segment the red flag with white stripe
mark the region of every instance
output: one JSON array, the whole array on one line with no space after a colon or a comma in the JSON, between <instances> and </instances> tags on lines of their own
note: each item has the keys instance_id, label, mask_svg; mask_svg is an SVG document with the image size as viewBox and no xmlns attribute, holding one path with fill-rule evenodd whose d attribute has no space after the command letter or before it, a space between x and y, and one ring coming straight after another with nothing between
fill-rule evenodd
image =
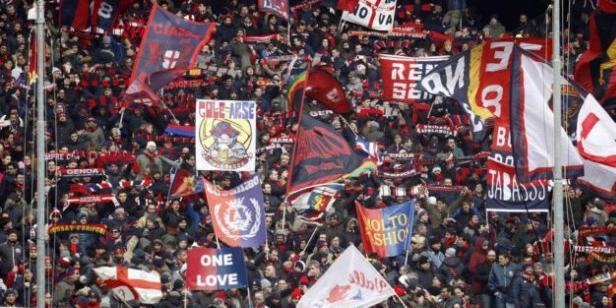
<instances>
[{"instance_id":1,"label":"red flag with white stripe","mask_svg":"<svg viewBox=\"0 0 616 308\"><path fill-rule=\"evenodd\" d=\"M114 267L101 267L93 269L96 273L104 282L107 286L113 290L114 294L124 301L136 300L143 304L156 304L161 300L162 296L160 275L154 271L150 272L119 266Z\"/></svg>"}]
</instances>

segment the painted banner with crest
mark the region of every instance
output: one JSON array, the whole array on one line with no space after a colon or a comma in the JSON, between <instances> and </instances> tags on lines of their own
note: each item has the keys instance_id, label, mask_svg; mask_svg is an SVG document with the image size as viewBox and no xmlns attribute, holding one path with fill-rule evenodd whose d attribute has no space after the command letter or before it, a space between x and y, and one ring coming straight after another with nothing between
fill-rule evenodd
<instances>
[{"instance_id":1,"label":"painted banner with crest","mask_svg":"<svg viewBox=\"0 0 616 308\"><path fill-rule=\"evenodd\" d=\"M254 171L255 167L256 121L256 105L254 101L212 100L201 99L197 100L196 109L195 142L197 169L215 171Z\"/></svg>"}]
</instances>

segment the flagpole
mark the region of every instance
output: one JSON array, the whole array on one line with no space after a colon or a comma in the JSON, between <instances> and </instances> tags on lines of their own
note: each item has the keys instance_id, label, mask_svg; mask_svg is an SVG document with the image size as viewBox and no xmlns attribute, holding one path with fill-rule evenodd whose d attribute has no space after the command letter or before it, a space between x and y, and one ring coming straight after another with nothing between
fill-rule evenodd
<instances>
[{"instance_id":1,"label":"flagpole","mask_svg":"<svg viewBox=\"0 0 616 308\"><path fill-rule=\"evenodd\" d=\"M36 116L36 160L37 164L36 173L36 202L37 206L36 213L37 228L36 235L37 254L36 263L36 272L37 290L36 295L38 308L45 308L45 303L46 282L45 275L45 259L46 255L45 238L45 219L46 215L45 188L45 162L44 158L45 152L45 127L46 123L45 119L44 84L45 75L44 68L44 52L45 48L44 33L44 0L37 0L36 3L36 49L37 69L36 102L37 115Z\"/></svg>"},{"instance_id":2,"label":"flagpole","mask_svg":"<svg viewBox=\"0 0 616 308\"><path fill-rule=\"evenodd\" d=\"M252 300L251 297L250 286L247 286L247 297L249 305L250 308L253 308Z\"/></svg>"},{"instance_id":3,"label":"flagpole","mask_svg":"<svg viewBox=\"0 0 616 308\"><path fill-rule=\"evenodd\" d=\"M565 307L564 252L564 237L563 186L561 152L561 132L562 128L561 101L561 85L560 32L560 0L555 0L553 4L552 19L552 32L553 52L552 56L553 76L553 83L552 87L553 93L554 145L554 167L553 171L554 175L553 203L554 219L554 237L553 241L554 253L554 289L555 293L554 304L555 307Z\"/></svg>"}]
</instances>

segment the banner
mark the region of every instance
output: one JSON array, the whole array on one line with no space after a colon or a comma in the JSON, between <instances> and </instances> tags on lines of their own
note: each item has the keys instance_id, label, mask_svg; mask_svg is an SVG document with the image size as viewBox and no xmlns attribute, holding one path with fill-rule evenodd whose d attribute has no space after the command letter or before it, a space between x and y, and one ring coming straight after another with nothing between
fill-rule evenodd
<instances>
[{"instance_id":1,"label":"banner","mask_svg":"<svg viewBox=\"0 0 616 308\"><path fill-rule=\"evenodd\" d=\"M309 71L305 71L291 78L289 84L288 93L289 107L294 110L299 110L303 94L320 102L326 107L336 113L341 114L347 113L352 111L352 107L346 99L342 84L331 74L324 69L318 68L314 68Z\"/></svg>"},{"instance_id":2,"label":"banner","mask_svg":"<svg viewBox=\"0 0 616 308\"><path fill-rule=\"evenodd\" d=\"M194 247L189 249L187 253L186 281L186 285L189 290L204 290L209 291L224 290L247 287L247 283L246 264L245 266L243 251L239 248L223 248L219 249L198 247Z\"/></svg>"},{"instance_id":3,"label":"banner","mask_svg":"<svg viewBox=\"0 0 616 308\"><path fill-rule=\"evenodd\" d=\"M433 95L417 88L417 85L424 76L442 62L448 59L448 56L430 57L406 57L393 55L379 54L380 71L383 87L383 99L392 101L409 103L422 102L431 102L435 99Z\"/></svg>"},{"instance_id":4,"label":"banner","mask_svg":"<svg viewBox=\"0 0 616 308\"><path fill-rule=\"evenodd\" d=\"M267 13L271 13L276 15L288 21L289 15L289 7L288 0L258 0L259 10Z\"/></svg>"},{"instance_id":5,"label":"banner","mask_svg":"<svg viewBox=\"0 0 616 308\"><path fill-rule=\"evenodd\" d=\"M365 258L357 249L355 246L351 245L339 256L329 268L303 296L297 305L297 308L324 308L343 307L366 308L380 303L395 295L395 291L383 277Z\"/></svg>"},{"instance_id":6,"label":"banner","mask_svg":"<svg viewBox=\"0 0 616 308\"><path fill-rule=\"evenodd\" d=\"M296 192L300 190L336 181L353 172L362 165L367 158L367 156L354 149L354 145L351 144L330 125L304 114L300 116L300 123L296 139L297 141L291 162L291 166L289 182L287 190L288 193Z\"/></svg>"},{"instance_id":7,"label":"banner","mask_svg":"<svg viewBox=\"0 0 616 308\"><path fill-rule=\"evenodd\" d=\"M89 233L101 235L105 235L107 231L107 226L103 224L54 224L50 226L49 225L48 234L51 235L58 233Z\"/></svg>"},{"instance_id":8,"label":"banner","mask_svg":"<svg viewBox=\"0 0 616 308\"><path fill-rule=\"evenodd\" d=\"M381 257L389 257L404 254L409 247L413 229L415 204L413 200L408 202L379 209L366 209L356 201L356 209L361 237L364 247L365 254L376 253Z\"/></svg>"},{"instance_id":9,"label":"banner","mask_svg":"<svg viewBox=\"0 0 616 308\"><path fill-rule=\"evenodd\" d=\"M208 42L214 28L214 24L192 22L165 10L155 4L152 8L135 63L133 67L129 85L125 95L135 101L150 105L160 101L155 92L161 89L167 84L189 69L193 67L202 46Z\"/></svg>"},{"instance_id":10,"label":"banner","mask_svg":"<svg viewBox=\"0 0 616 308\"><path fill-rule=\"evenodd\" d=\"M217 237L226 244L233 247L257 247L265 242L267 234L265 222L265 211L263 207L263 194L257 175L253 178L230 190L219 190L215 185L204 179L205 192L212 219L212 223Z\"/></svg>"},{"instance_id":11,"label":"banner","mask_svg":"<svg viewBox=\"0 0 616 308\"><path fill-rule=\"evenodd\" d=\"M459 100L470 118L473 140L482 141L489 132L485 122L489 119L494 117L506 124L509 119L509 100L511 95L510 84L513 47L518 43L521 47L541 56L551 55L551 41L546 44L544 38L524 38L522 39L502 39L485 42L472 49L451 57L426 75L420 82L421 89L434 95L441 95Z\"/></svg>"},{"instance_id":12,"label":"banner","mask_svg":"<svg viewBox=\"0 0 616 308\"><path fill-rule=\"evenodd\" d=\"M196 165L198 170L219 171L255 171L255 153L257 132L256 127L256 105L254 101L213 100L205 99L198 99L196 105L195 145L196 151Z\"/></svg>"},{"instance_id":13,"label":"banner","mask_svg":"<svg viewBox=\"0 0 616 308\"><path fill-rule=\"evenodd\" d=\"M133 300L136 300L142 304L155 304L159 303L163 296L161 289L162 286L160 274L155 271L145 272L147 271L119 266L112 267L98 267L93 269L96 274L103 282L107 287L111 289L116 297L125 302Z\"/></svg>"},{"instance_id":14,"label":"banner","mask_svg":"<svg viewBox=\"0 0 616 308\"><path fill-rule=\"evenodd\" d=\"M507 212L547 212L550 208L549 189L548 181L544 180L540 180L529 182L520 182L515 173L513 166L498 162L490 158L487 163L487 171L486 182L487 197L485 205L486 211Z\"/></svg>"},{"instance_id":15,"label":"banner","mask_svg":"<svg viewBox=\"0 0 616 308\"><path fill-rule=\"evenodd\" d=\"M378 31L390 31L393 27L395 18L396 0L359 0L357 7L354 12L343 11L342 16L342 20L369 28Z\"/></svg>"}]
</instances>

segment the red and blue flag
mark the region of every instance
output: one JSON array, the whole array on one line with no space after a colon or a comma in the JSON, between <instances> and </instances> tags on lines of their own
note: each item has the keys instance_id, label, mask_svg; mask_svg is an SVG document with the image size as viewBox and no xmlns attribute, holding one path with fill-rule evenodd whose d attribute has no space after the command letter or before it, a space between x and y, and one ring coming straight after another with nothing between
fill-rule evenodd
<instances>
[{"instance_id":1,"label":"red and blue flag","mask_svg":"<svg viewBox=\"0 0 616 308\"><path fill-rule=\"evenodd\" d=\"M388 257L401 255L409 249L414 223L414 215L415 201L409 201L404 203L383 208L377 209L368 209L356 202L356 210L360 229L360 233L366 254L375 253L380 257Z\"/></svg>"},{"instance_id":2,"label":"red and blue flag","mask_svg":"<svg viewBox=\"0 0 616 308\"><path fill-rule=\"evenodd\" d=\"M210 212L215 233L219 240L232 247L257 247L264 243L266 239L267 233L265 222L265 214L263 198L263 193L257 176L256 176L232 189L228 190L223 190L206 180L204 180L205 186L206 197Z\"/></svg>"},{"instance_id":3,"label":"red and blue flag","mask_svg":"<svg viewBox=\"0 0 616 308\"><path fill-rule=\"evenodd\" d=\"M153 6L141 43L138 56L133 68L129 86L126 92L127 97L135 101L140 101L146 104L152 104L161 101L155 93L194 65L200 50L209 40L214 27L213 23L205 23L191 22L161 8L157 5Z\"/></svg>"}]
</instances>

